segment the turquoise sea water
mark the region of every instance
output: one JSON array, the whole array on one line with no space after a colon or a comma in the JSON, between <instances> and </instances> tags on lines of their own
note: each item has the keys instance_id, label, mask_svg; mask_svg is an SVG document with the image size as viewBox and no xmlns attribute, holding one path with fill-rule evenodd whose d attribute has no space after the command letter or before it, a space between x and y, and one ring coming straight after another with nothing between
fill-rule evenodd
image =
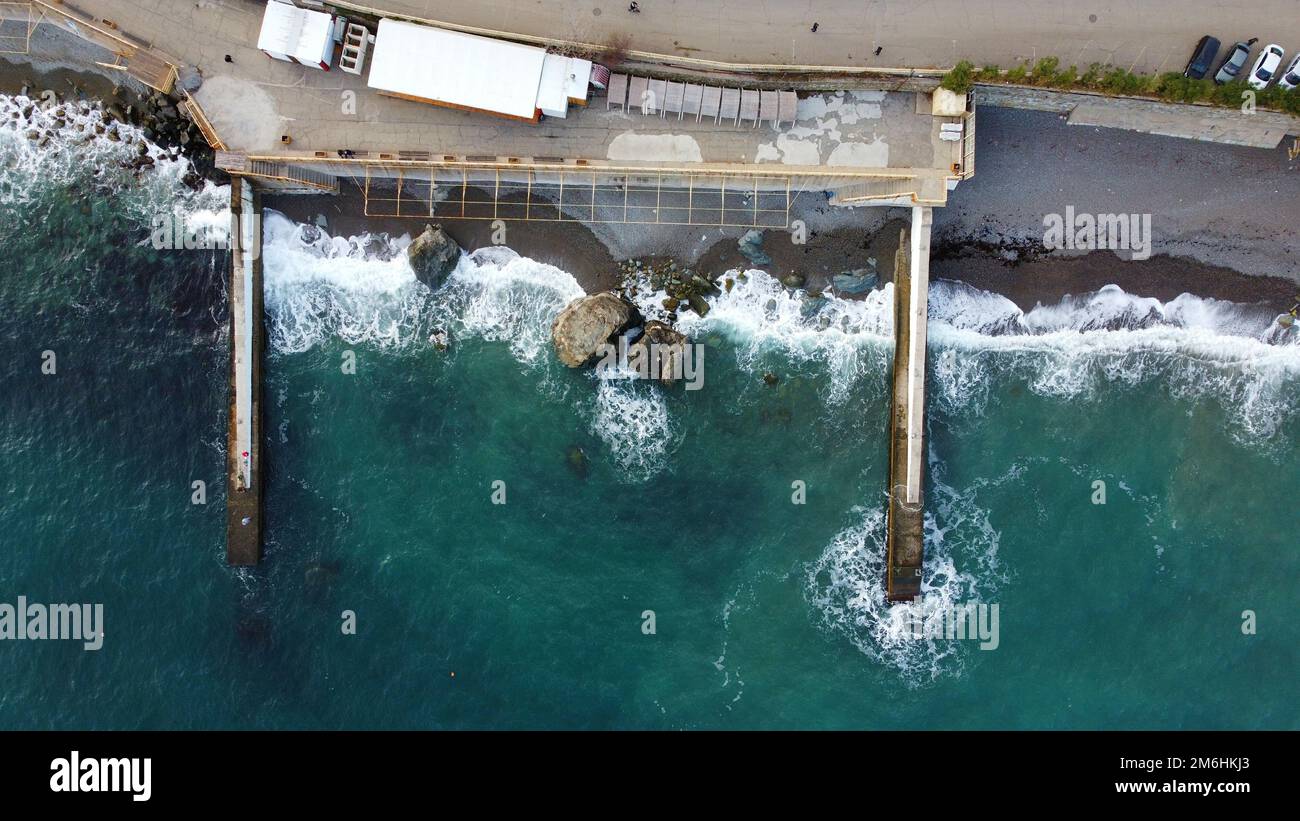
<instances>
[{"instance_id":1,"label":"turquoise sea water","mask_svg":"<svg viewBox=\"0 0 1300 821\"><path fill-rule=\"evenodd\" d=\"M224 190L183 194L171 165L136 181L112 161L131 146L95 142L74 161L57 144L37 152L16 132L0 127L7 179L0 193L0 365L6 389L0 399L0 599L105 603L105 647L89 653L73 642L0 641L0 728L266 727L271 728L941 728L1298 727L1296 543L1299 345L1269 333L1270 313L1188 297L1163 305L1111 290L1024 316L999 297L940 282L932 295L926 606L975 601L1000 605L1000 646L912 641L892 629L881 595L890 292L860 302L808 305L756 272L687 329L705 347L704 386L695 392L606 379L560 367L548 348L550 318L579 288L568 274L493 248L476 253L437 296L413 281L397 241L352 244L267 217L267 556L261 568L235 571L224 565L224 470L227 357L221 254L144 248L150 215L177 198L191 219L219 219ZM427 342L435 327L453 334L447 353ZM207 505L191 505L192 481L207 481ZM57 352L58 373L41 375L42 351ZM342 611L356 612L357 635L340 631ZM1242 635L1244 610L1256 613L1257 635ZM791 503L794 481L806 483L806 504ZM1106 505L1093 504L1095 481L1106 483ZM505 482L506 504L491 502L496 481ZM341 370L345 351L356 355L356 374Z\"/></svg>"}]
</instances>

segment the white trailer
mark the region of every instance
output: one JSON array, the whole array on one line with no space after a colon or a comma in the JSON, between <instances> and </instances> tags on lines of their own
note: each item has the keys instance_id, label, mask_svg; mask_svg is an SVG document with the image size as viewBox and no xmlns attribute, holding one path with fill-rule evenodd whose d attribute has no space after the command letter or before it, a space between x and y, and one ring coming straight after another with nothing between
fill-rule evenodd
<instances>
[{"instance_id":1,"label":"white trailer","mask_svg":"<svg viewBox=\"0 0 1300 821\"><path fill-rule=\"evenodd\" d=\"M268 0L258 40L258 48L272 58L328 71L333 60L335 41L335 16L328 13L299 8L290 4L276 0Z\"/></svg>"}]
</instances>

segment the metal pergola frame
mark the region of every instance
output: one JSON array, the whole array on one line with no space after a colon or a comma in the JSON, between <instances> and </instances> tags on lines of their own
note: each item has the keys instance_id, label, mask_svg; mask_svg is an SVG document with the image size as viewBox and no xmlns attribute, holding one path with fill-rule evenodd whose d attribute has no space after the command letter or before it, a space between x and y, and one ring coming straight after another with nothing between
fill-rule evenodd
<instances>
[{"instance_id":1,"label":"metal pergola frame","mask_svg":"<svg viewBox=\"0 0 1300 821\"><path fill-rule=\"evenodd\" d=\"M642 169L634 170L571 167L513 169L508 167L485 169L440 166L420 167L365 164L362 186L366 216L435 219L566 221L674 225L782 228L789 226L789 210L802 191L794 189L792 175L755 174L738 170L725 172Z\"/></svg>"},{"instance_id":2,"label":"metal pergola frame","mask_svg":"<svg viewBox=\"0 0 1300 821\"><path fill-rule=\"evenodd\" d=\"M43 12L38 14L32 2L0 2L0 53L11 54L28 54L30 50L30 41L33 33L43 17Z\"/></svg>"}]
</instances>

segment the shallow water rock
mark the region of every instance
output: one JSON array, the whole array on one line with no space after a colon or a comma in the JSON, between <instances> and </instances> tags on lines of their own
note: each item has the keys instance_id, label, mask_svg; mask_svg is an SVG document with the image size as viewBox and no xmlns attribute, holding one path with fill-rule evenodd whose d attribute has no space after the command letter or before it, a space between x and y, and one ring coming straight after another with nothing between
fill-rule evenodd
<instances>
[{"instance_id":1,"label":"shallow water rock","mask_svg":"<svg viewBox=\"0 0 1300 821\"><path fill-rule=\"evenodd\" d=\"M432 289L440 287L455 269L459 261L462 251L455 241L448 236L440 225L426 225L425 230L408 246L408 259L417 279Z\"/></svg>"},{"instance_id":2,"label":"shallow water rock","mask_svg":"<svg viewBox=\"0 0 1300 821\"><path fill-rule=\"evenodd\" d=\"M797 272L793 272L781 278L781 284L788 288L797 289L804 287L807 278L802 274Z\"/></svg>"},{"instance_id":3,"label":"shallow water rock","mask_svg":"<svg viewBox=\"0 0 1300 821\"><path fill-rule=\"evenodd\" d=\"M568 449L566 455L566 464L570 471L579 478L584 479L588 476L589 460L583 449L579 446L575 445L571 445Z\"/></svg>"},{"instance_id":4,"label":"shallow water rock","mask_svg":"<svg viewBox=\"0 0 1300 821\"><path fill-rule=\"evenodd\" d=\"M627 359L629 365L635 369L644 358L649 377L667 385L673 384L676 378L684 372L684 358L689 341L687 337L667 324L656 320L647 322L639 339L628 348Z\"/></svg>"},{"instance_id":5,"label":"shallow water rock","mask_svg":"<svg viewBox=\"0 0 1300 821\"><path fill-rule=\"evenodd\" d=\"M313 245L320 239L322 234L320 228L307 222L299 226L300 241L306 245Z\"/></svg>"}]
</instances>

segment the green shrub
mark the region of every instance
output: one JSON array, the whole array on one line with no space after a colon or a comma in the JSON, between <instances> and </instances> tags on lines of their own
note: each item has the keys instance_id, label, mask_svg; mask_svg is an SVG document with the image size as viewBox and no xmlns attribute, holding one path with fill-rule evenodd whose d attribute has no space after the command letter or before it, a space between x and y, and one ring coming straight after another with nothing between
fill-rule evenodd
<instances>
[{"instance_id":1,"label":"green shrub","mask_svg":"<svg viewBox=\"0 0 1300 821\"><path fill-rule=\"evenodd\" d=\"M973 85L972 72L974 68L972 63L963 60L959 62L949 71L945 74L941 82L941 87L956 94L966 94Z\"/></svg>"},{"instance_id":2,"label":"green shrub","mask_svg":"<svg viewBox=\"0 0 1300 821\"><path fill-rule=\"evenodd\" d=\"M1177 72L1167 72L1157 75L1136 74L1125 69L1093 63L1081 75L1075 65L1061 70L1059 58L1044 57L1031 64L1028 60L1014 66L1003 73L997 65L986 65L977 70L970 61L961 61L944 75L941 86L956 93L966 93L976 81L989 83L1001 81L1017 84L1027 84L1064 90L1091 90L1113 95L1153 97L1170 102L1187 104L1204 103L1230 108L1239 108L1243 103L1243 93L1251 89L1243 80L1219 86L1209 79L1191 79ZM1255 95L1256 104L1259 108L1277 110L1300 116L1300 89L1289 91L1273 86Z\"/></svg>"},{"instance_id":3,"label":"green shrub","mask_svg":"<svg viewBox=\"0 0 1300 821\"><path fill-rule=\"evenodd\" d=\"M1059 63L1059 59L1054 57L1047 57L1037 61L1032 71L1032 82L1036 85L1050 85L1052 80L1055 76Z\"/></svg>"},{"instance_id":4,"label":"green shrub","mask_svg":"<svg viewBox=\"0 0 1300 821\"><path fill-rule=\"evenodd\" d=\"M1075 87L1078 83L1078 72L1077 67L1072 65L1066 70L1057 72L1051 80L1050 85L1055 88L1062 89L1067 89Z\"/></svg>"}]
</instances>

